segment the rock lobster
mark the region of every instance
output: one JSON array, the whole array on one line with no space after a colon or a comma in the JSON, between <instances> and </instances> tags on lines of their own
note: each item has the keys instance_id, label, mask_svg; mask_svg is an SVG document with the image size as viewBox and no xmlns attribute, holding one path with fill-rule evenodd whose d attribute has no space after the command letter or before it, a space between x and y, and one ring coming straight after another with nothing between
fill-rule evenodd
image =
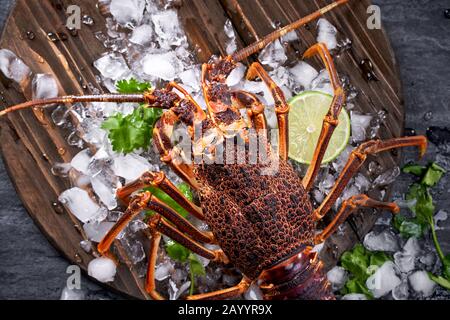
<instances>
[{"instance_id":1,"label":"rock lobster","mask_svg":"<svg viewBox=\"0 0 450 320\"><path fill-rule=\"evenodd\" d=\"M199 205L188 200L167 178L163 172L146 172L136 181L118 190L117 196L129 207L98 245L99 254L107 255L114 240L127 224L144 210L157 212L147 222L151 235L146 282L146 290L153 299L164 299L156 289L154 276L157 254L162 234L169 237L201 256L220 263L231 263L243 273L243 279L236 286L210 293L191 295L186 299L223 299L236 297L246 291L253 282L261 288L265 299L334 299L320 260L312 249L313 245L325 241L349 215L364 207L387 209L396 214L400 209L395 203L381 202L364 195L354 196L346 200L332 222L320 233L315 233L315 223L324 217L341 194L349 181L362 165L368 155L399 147L418 146L422 157L426 149L427 141L423 136L396 138L384 141L374 140L363 143L352 152L336 183L319 207L314 209L308 194L317 175L330 139L338 123L338 116L345 103L345 94L327 46L319 42L305 52L304 59L318 54L328 71L334 92L334 97L323 124L313 159L304 177L300 179L288 161L288 120L289 108L282 91L270 77L260 63L254 62L248 70L247 79L260 78L269 89L274 99L278 126L279 144L277 152L266 140L264 148L269 160L267 164L251 164L247 161L223 164L202 162L191 163L179 161L171 137L176 126L181 123L185 126L194 144L194 155L207 154L213 157L219 144L213 141L233 141L238 138L248 143L249 127L264 133L267 129L263 105L254 94L243 91L231 91L226 84L227 77L239 62L260 50L273 41L317 18L349 0L337 0L331 4L272 33L251 45L227 57L214 58L202 66L202 87L207 106L206 113L178 83L172 82L162 89L151 89L143 94L114 94L69 96L26 102L1 111L0 116L16 110L61 103L92 102L143 102L150 108L166 109L154 127L153 142L163 161L196 191L200 201ZM135 193L147 186L153 186L165 192L193 216L207 223L212 231L201 231L148 191ZM268 178L261 173L271 167L274 162L278 162L278 170ZM209 250L204 244L218 244L221 249ZM250 153L247 148L242 157L248 160ZM247 118L241 115L241 109L246 110ZM198 135L206 131L213 134Z\"/></svg>"}]
</instances>

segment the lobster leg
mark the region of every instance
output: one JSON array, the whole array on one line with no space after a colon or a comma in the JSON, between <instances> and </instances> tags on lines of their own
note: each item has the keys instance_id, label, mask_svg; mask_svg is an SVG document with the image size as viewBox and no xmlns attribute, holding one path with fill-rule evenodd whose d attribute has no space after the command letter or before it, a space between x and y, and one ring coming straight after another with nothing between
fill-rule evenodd
<instances>
[{"instance_id":1,"label":"lobster leg","mask_svg":"<svg viewBox=\"0 0 450 320\"><path fill-rule=\"evenodd\" d=\"M263 67L259 62L254 62L250 67L247 74L247 79L251 80L259 76L266 85L270 90L275 102L275 110L277 117L279 132L279 154L281 159L287 160L288 156L289 137L288 134L288 115L290 107L286 101L285 97L283 92L271 78Z\"/></svg>"},{"instance_id":2,"label":"lobster leg","mask_svg":"<svg viewBox=\"0 0 450 320\"><path fill-rule=\"evenodd\" d=\"M186 299L189 300L217 300L228 299L236 297L242 294L250 287L251 281L244 277L239 284L233 287L208 293L188 296Z\"/></svg>"},{"instance_id":3,"label":"lobster leg","mask_svg":"<svg viewBox=\"0 0 450 320\"><path fill-rule=\"evenodd\" d=\"M377 208L381 209L388 210L395 214L401 211L397 204L393 203L376 201L370 198L365 195L356 195L344 201L340 210L332 221L320 234L316 235L314 240L316 244L322 243L331 235L335 232L339 225L340 225L347 219L349 215L361 208Z\"/></svg>"},{"instance_id":4,"label":"lobster leg","mask_svg":"<svg viewBox=\"0 0 450 320\"><path fill-rule=\"evenodd\" d=\"M167 194L179 204L187 211L194 216L200 220L204 220L204 217L200 208L186 198L170 180L166 176L163 172L156 172L148 171L143 174L140 178L133 182L125 186L117 191L117 197L125 203L128 204L130 199L130 195L136 191L140 190L147 187L152 186L157 188L163 191Z\"/></svg>"},{"instance_id":5,"label":"lobster leg","mask_svg":"<svg viewBox=\"0 0 450 320\"><path fill-rule=\"evenodd\" d=\"M98 251L102 254L108 252L110 247L117 236L126 226L128 223L145 209L154 211L164 217L183 232L187 233L194 239L202 242L213 243L214 238L211 232L201 232L185 219L161 201L155 197L148 191L136 196L136 197L130 204L128 208L124 214L105 236L98 245Z\"/></svg>"},{"instance_id":6,"label":"lobster leg","mask_svg":"<svg viewBox=\"0 0 450 320\"><path fill-rule=\"evenodd\" d=\"M318 54L324 63L329 74L331 82L334 92L334 96L329 110L324 119L318 142L310 165L303 179L303 185L307 191L309 191L319 171L324 156L333 133L339 122L338 118L342 108L345 103L345 95L331 56L325 44L321 43L318 43L307 50L304 55L304 58L308 58L316 54Z\"/></svg>"},{"instance_id":7,"label":"lobster leg","mask_svg":"<svg viewBox=\"0 0 450 320\"><path fill-rule=\"evenodd\" d=\"M400 147L415 146L419 146L420 158L424 155L427 145L427 139L423 136L415 136L413 137L407 137L395 138L387 140L373 140L365 142L355 149L351 154L348 161L332 189L319 207L314 211L314 220L321 220L330 209L344 190L350 180L358 171L366 159L369 154L376 154L380 152Z\"/></svg>"},{"instance_id":8,"label":"lobster leg","mask_svg":"<svg viewBox=\"0 0 450 320\"><path fill-rule=\"evenodd\" d=\"M151 234L151 240L148 260L148 264L145 285L146 290L149 294L154 300L164 300L164 298L156 291L155 276L156 262L161 238L161 234L154 230L150 230Z\"/></svg>"},{"instance_id":9,"label":"lobster leg","mask_svg":"<svg viewBox=\"0 0 450 320\"><path fill-rule=\"evenodd\" d=\"M167 236L185 247L195 253L207 259L218 262L224 263L228 263L229 261L222 250L210 250L205 247L192 239L173 226L164 219L158 214L152 217L147 223L151 229L155 230Z\"/></svg>"},{"instance_id":10,"label":"lobster leg","mask_svg":"<svg viewBox=\"0 0 450 320\"><path fill-rule=\"evenodd\" d=\"M251 126L259 132L260 130L267 131L267 124L266 119L264 113L264 106L254 94L239 90L237 91L233 91L232 94L233 99L241 108L245 108L247 110L247 114L251 122Z\"/></svg>"}]
</instances>

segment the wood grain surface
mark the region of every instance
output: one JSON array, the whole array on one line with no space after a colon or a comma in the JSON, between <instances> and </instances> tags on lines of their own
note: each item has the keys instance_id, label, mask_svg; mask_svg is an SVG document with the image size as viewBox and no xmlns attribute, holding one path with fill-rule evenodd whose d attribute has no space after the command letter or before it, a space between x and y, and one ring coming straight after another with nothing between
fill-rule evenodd
<instances>
[{"instance_id":1,"label":"wood grain surface","mask_svg":"<svg viewBox=\"0 0 450 320\"><path fill-rule=\"evenodd\" d=\"M0 121L1 131L0 148L10 175L21 198L30 215L49 240L69 260L85 270L92 257L80 248L79 243L85 236L76 218L68 212L58 213L53 204L61 192L69 187L68 179L53 176L50 169L55 163L68 162L79 151L68 145L66 140L68 132L55 126L51 120L49 112L27 111L15 113ZM65 25L67 17L64 9L75 1L55 0L30 1L19 0L8 20L1 39L0 47L12 50L30 67L33 73L52 73L58 81L61 94L73 94L90 93L83 86L92 82L99 90L104 90L96 81L96 71L91 64L106 50L94 35L95 31L104 30L105 17L100 14L93 1L85 0L76 1L83 13L92 16L96 23L92 26L83 26L76 37L69 35L65 41L51 42L47 36L48 32L67 32ZM380 138L400 136L403 130L404 112L397 66L384 30L367 30L366 25L368 0L355 1L327 15L327 19L338 28L339 33L349 37L353 42L352 49L343 53L335 62L339 73L348 76L351 83L360 91L355 102L357 110L366 113L376 113L381 110L387 111L387 118L380 130ZM275 25L284 25L330 2L323 0L308 1L294 0L184 0L179 13L189 40L197 55L199 62L204 62L213 54L224 54L226 38L223 27L226 20L230 18L238 34L238 47L242 47L272 31ZM326 264L331 266L343 251L347 250L371 228L377 216L370 212L365 212L350 219L339 234L329 240L321 254ZM119 246L117 251L125 263L121 263L115 281L108 286L135 298L149 298L143 289L143 281L131 267ZM31 92L8 82L2 77L0 85L3 107L31 99ZM301 40L292 45L291 56L297 56L315 42L316 32L315 25L297 31ZM359 64L364 59L371 59L379 81L366 81ZM379 155L376 160L386 169L395 165L399 159L399 152ZM33 31L36 37L31 40L27 37L27 31ZM313 66L320 67L319 61L313 61Z\"/></svg>"}]
</instances>

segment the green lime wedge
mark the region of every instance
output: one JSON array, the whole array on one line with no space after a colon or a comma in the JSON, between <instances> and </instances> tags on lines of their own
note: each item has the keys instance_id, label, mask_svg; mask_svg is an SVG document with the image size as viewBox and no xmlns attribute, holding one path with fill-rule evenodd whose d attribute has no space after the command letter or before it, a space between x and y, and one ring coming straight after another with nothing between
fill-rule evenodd
<instances>
[{"instance_id":1,"label":"green lime wedge","mask_svg":"<svg viewBox=\"0 0 450 320\"><path fill-rule=\"evenodd\" d=\"M327 113L331 104L333 96L317 91L306 91L294 97L289 102L290 106L289 121L289 157L301 163L310 164L318 141L322 126L324 117ZM342 109L339 118L339 123L333 134L323 159L322 164L328 163L334 159L344 150L348 143L351 131L350 126L350 119L346 110Z\"/></svg>"}]
</instances>

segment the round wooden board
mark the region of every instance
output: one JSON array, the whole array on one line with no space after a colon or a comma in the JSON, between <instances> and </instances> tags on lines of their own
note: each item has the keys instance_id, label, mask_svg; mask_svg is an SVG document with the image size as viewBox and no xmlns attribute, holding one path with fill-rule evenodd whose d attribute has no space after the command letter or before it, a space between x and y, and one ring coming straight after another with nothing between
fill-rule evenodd
<instances>
[{"instance_id":1,"label":"round wooden board","mask_svg":"<svg viewBox=\"0 0 450 320\"><path fill-rule=\"evenodd\" d=\"M0 48L6 48L16 53L31 69L33 73L52 73L59 82L61 94L75 94L88 93L83 88L84 84L91 83L101 90L105 90L96 81L95 76L97 72L92 65L106 50L94 36L94 32L105 29L105 20L92 0L48 0L36 1L18 0L8 20L1 39ZM58 214L52 205L62 191L70 187L68 180L51 175L52 164L69 161L79 151L66 143L68 132L56 127L51 121L49 112L45 112L43 119L39 119L38 114L28 110L11 114L1 121L1 150L10 175L21 198L30 215L50 241L66 258L86 271L88 263L93 257L82 250L79 245L84 236L75 217L68 212ZM339 73L347 75L359 92L355 102L357 110L366 113L375 113L384 109L387 113L387 118L379 131L380 139L402 136L404 120L404 111L399 76L393 53L384 30L368 30L366 26L368 0L354 0L326 15L327 19L338 28L339 32L353 40L353 47L335 60ZM328 4L330 0L184 0L179 13L190 42L198 48L198 60L203 63L213 54L224 54L226 39L223 29L226 19L231 19L238 34L238 48L248 44L273 30L274 25L283 25ZM321 255L327 266L333 265L342 252L352 247L373 225L376 215L369 213L362 213L350 219L339 234L332 237L327 243ZM61 32L68 33L65 27L67 7L73 4L80 5L83 14L91 15L96 23L92 26L83 26L76 37L69 36L66 41L50 42L47 37L47 32ZM148 298L143 287L143 279L138 277L136 271L126 263L120 263L115 281L108 286L131 297ZM0 88L3 98L2 107L19 103L32 98L29 90L23 92L2 77ZM292 52L302 52L315 43L316 31L313 25L298 31L301 41L292 45ZM371 59L379 81L366 81L359 66L361 59ZM400 160L397 152L380 155L377 160L385 169L393 167ZM32 40L27 38L27 31L33 31L36 37ZM316 67L320 67L319 61L312 61Z\"/></svg>"}]
</instances>

